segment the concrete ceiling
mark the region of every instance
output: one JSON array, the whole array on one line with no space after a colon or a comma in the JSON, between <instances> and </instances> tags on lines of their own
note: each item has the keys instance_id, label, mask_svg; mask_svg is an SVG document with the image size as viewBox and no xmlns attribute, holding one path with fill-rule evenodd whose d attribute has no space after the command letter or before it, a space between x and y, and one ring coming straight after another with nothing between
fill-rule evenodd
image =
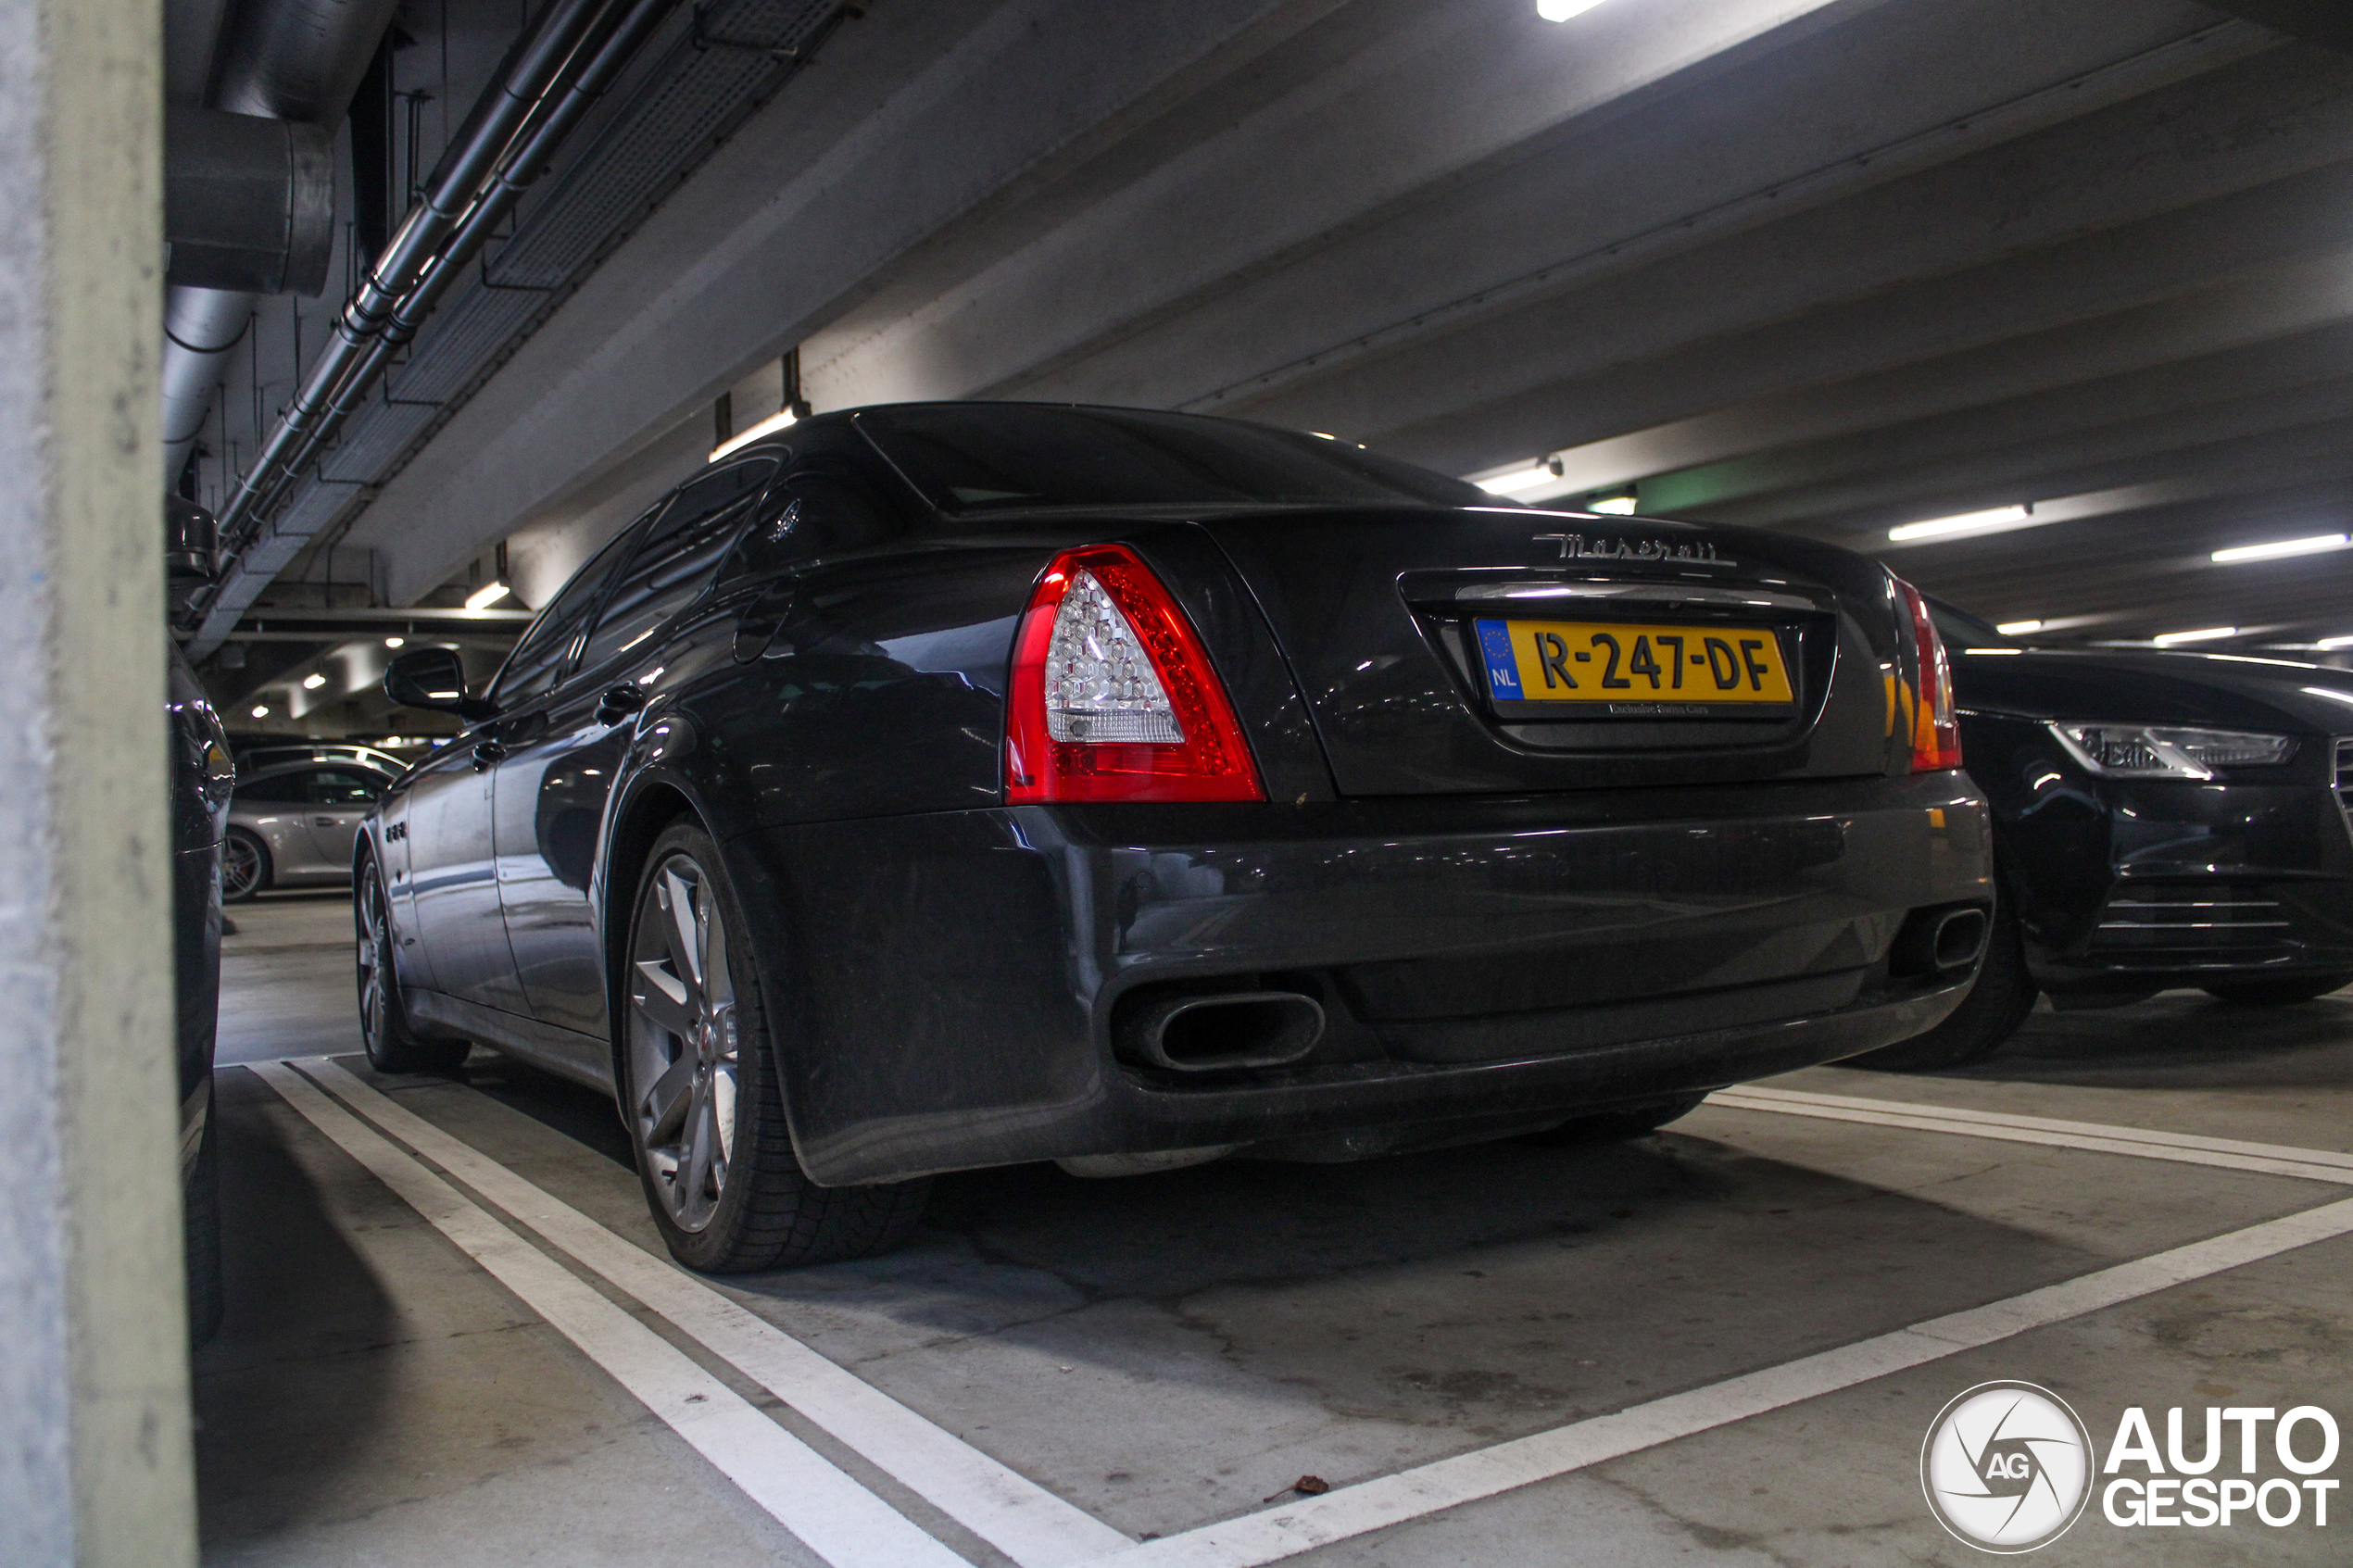
<instances>
[{"instance_id":1,"label":"concrete ceiling","mask_svg":"<svg viewBox=\"0 0 2353 1568\"><path fill-rule=\"evenodd\" d=\"M2042 618L2086 639L2229 623L2270 643L2353 633L2353 552L2218 567L2212 548L2353 527L2353 57L2184 0L1611 0L1561 25L1539 19L1532 0L1010 0L922 5L879 0L623 245L358 517L344 543L372 549L393 600L413 601L498 539L571 561L703 456L717 395L796 345L816 408L915 397L1078 398L1219 412L1340 433L1458 474L1558 460L1561 495L1634 483L1642 511L1788 528L1879 551L1916 582L2001 620ZM1893 524L2033 502L2035 527L1906 548L1888 545Z\"/></svg>"}]
</instances>

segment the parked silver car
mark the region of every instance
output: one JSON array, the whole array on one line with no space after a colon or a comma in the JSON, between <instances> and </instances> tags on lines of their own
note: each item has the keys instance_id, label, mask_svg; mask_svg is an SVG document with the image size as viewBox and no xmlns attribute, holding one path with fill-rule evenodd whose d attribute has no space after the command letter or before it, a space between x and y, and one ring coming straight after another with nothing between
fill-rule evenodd
<instances>
[{"instance_id":1,"label":"parked silver car","mask_svg":"<svg viewBox=\"0 0 2353 1568\"><path fill-rule=\"evenodd\" d=\"M248 898L268 887L345 883L350 878L356 830L368 810L391 782L392 774L351 760L329 763L299 762L259 769L237 781L222 857L223 898L232 902Z\"/></svg>"}]
</instances>

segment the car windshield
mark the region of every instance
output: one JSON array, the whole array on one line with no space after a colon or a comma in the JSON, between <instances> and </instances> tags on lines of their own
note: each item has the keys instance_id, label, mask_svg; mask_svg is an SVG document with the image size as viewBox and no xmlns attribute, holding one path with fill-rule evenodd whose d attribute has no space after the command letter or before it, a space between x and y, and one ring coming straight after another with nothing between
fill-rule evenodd
<instances>
[{"instance_id":1,"label":"car windshield","mask_svg":"<svg viewBox=\"0 0 2353 1568\"><path fill-rule=\"evenodd\" d=\"M1957 649L1983 648L2019 648L2026 646L2019 640L2003 634L1991 624L1975 616L1938 600L1929 599L1931 617L1941 638L1947 647Z\"/></svg>"},{"instance_id":2,"label":"car windshield","mask_svg":"<svg viewBox=\"0 0 2353 1568\"><path fill-rule=\"evenodd\" d=\"M1144 411L1033 405L907 405L858 414L858 426L937 508L953 515L1066 507L1197 506L1245 503L1373 505L1496 505L1495 497L1465 482L1382 457L1335 439L1236 422Z\"/></svg>"}]
</instances>

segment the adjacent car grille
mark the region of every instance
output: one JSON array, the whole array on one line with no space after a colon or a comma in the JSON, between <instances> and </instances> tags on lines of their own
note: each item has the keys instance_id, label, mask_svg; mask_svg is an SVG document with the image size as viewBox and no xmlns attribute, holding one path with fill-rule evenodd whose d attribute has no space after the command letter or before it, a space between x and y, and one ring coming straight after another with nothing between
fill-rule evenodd
<instances>
[{"instance_id":1,"label":"adjacent car grille","mask_svg":"<svg viewBox=\"0 0 2353 1568\"><path fill-rule=\"evenodd\" d=\"M2173 885L2129 884L2120 888L2104 909L2093 943L2094 951L2109 958L2145 954L2226 956L2238 960L2287 947L2293 922L2286 909L2266 889L2204 883Z\"/></svg>"}]
</instances>

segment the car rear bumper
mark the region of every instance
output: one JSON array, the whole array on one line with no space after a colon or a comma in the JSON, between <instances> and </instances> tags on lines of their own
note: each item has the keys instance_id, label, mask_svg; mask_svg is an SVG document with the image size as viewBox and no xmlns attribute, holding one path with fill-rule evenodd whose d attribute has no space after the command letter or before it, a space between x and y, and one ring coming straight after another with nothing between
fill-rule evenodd
<instances>
[{"instance_id":1,"label":"car rear bumper","mask_svg":"<svg viewBox=\"0 0 2353 1568\"><path fill-rule=\"evenodd\" d=\"M755 935L798 1148L814 1177L837 1185L1025 1160L1235 1145L1590 1110L1720 1085L1865 1051L1929 1029L1958 1003L1968 972L1899 973L1889 948L1911 910L1989 899L1990 851L1982 806L1964 777L1946 772L1912 778L1494 798L988 809L759 830L729 842L730 859ZM1260 990L1315 997L1328 1023L1310 1056L1276 1069L1185 1075L1137 1061L1128 1022L1158 997Z\"/></svg>"}]
</instances>

